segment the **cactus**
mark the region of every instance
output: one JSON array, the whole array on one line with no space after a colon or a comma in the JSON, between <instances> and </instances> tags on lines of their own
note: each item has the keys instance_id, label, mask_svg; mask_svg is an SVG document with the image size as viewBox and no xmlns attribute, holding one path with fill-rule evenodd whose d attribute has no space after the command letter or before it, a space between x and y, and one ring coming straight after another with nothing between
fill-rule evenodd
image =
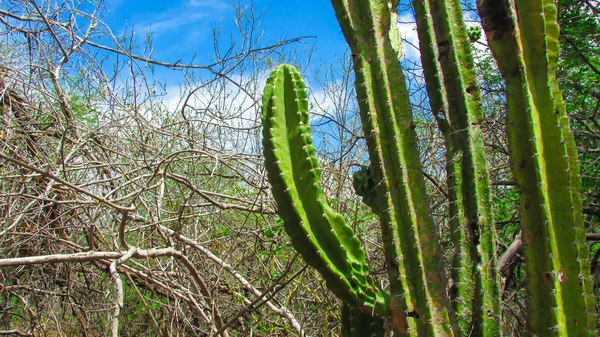
<instances>
[{"instance_id":1,"label":"cactus","mask_svg":"<svg viewBox=\"0 0 600 337\"><path fill-rule=\"evenodd\" d=\"M343 302L341 312L342 319L341 320L342 326L341 337L384 337L386 332L383 318L376 315L374 316L365 312L359 308Z\"/></svg>"},{"instance_id":2,"label":"cactus","mask_svg":"<svg viewBox=\"0 0 600 337\"><path fill-rule=\"evenodd\" d=\"M581 201L578 190L580 185L576 154L554 72L558 48L558 28L556 24L556 5L551 1L516 0L513 8L507 1L479 0L478 8L490 47L506 83L507 93L507 127L513 174L519 188L521 201L520 214L528 277L529 306L528 335L580 336L597 335L593 302L588 298L590 285L588 255L582 230Z\"/></svg>"},{"instance_id":3,"label":"cactus","mask_svg":"<svg viewBox=\"0 0 600 337\"><path fill-rule=\"evenodd\" d=\"M561 92L556 79L556 69L559 50L559 28L557 24L558 15L556 5L549 2L544 8L545 27L547 32L546 37L546 43L548 50L548 75L556 110L558 113L559 123L566 148L566 156L568 156L568 171L570 178L570 190L575 221L574 226L580 264L580 278L584 287L584 291L588 294L593 294L593 289L594 283L590 276L590 262L588 258L589 252L587 245L585 245L585 235L583 221L583 203L580 194L581 189L580 166L578 160L578 155L573 134L570 130L569 121ZM595 327L597 319L595 313L596 306L594 296L586 296L586 309L588 312L588 327Z\"/></svg>"},{"instance_id":4,"label":"cactus","mask_svg":"<svg viewBox=\"0 0 600 337\"><path fill-rule=\"evenodd\" d=\"M385 312L386 302L382 293L374 283L367 265L365 254L351 227L347 225L343 217L332 209L325 200L320 181L320 171L308 124L308 103L304 82L296 69L288 65L280 65L269 76L264 92L262 105L263 115L263 141L265 161L269 179L282 218L293 245L302 255L306 262L319 271L326 281L329 288L342 300L378 312Z\"/></svg>"},{"instance_id":5,"label":"cactus","mask_svg":"<svg viewBox=\"0 0 600 337\"><path fill-rule=\"evenodd\" d=\"M500 334L499 278L493 262L496 244L495 230L493 222L490 182L486 163L480 126L483 121L481 97L473 67L474 62L469 43L470 37L465 25L460 0L413 0L416 15L422 62L432 109L446 141L447 173L452 239L455 249L452 270L452 277L456 294L453 303L458 316L462 333L474 336L496 336Z\"/></svg>"},{"instance_id":6,"label":"cactus","mask_svg":"<svg viewBox=\"0 0 600 337\"><path fill-rule=\"evenodd\" d=\"M376 190L378 204L386 211L379 213L390 284L392 308L397 308L397 315L402 315L401 311L415 313L410 321L413 329L424 335L451 336L457 334L457 326L446 294L446 282L442 274L441 251L428 202L408 95L401 66L399 62L399 46L393 42L397 35L395 4L391 1L332 0L332 4L346 40L351 48L356 78L356 88L363 130L367 140L373 178L378 182ZM401 333L402 328L398 326L397 331Z\"/></svg>"},{"instance_id":7,"label":"cactus","mask_svg":"<svg viewBox=\"0 0 600 337\"><path fill-rule=\"evenodd\" d=\"M480 128L483 116L466 29L458 0L414 0L426 83L432 109L446 143L451 237L457 248L451 277L459 288L452 304L448 297L441 252L427 197L412 114L399 58L401 53L395 15L396 0L332 0L338 21L352 52L359 109L371 163L354 174L353 184L357 193L379 218L389 281L389 293L384 293L373 281L360 243L342 217L327 204L320 183L320 173L308 124L308 103L304 84L299 73L290 65L280 65L269 75L263 98L263 138L265 165L279 211L294 247L323 277L328 287L342 302L342 336L385 335L382 317L388 317L389 325L396 336L500 336L500 298L495 261L495 240L491 206L491 188L486 166ZM521 197L521 227L527 263L528 291L530 295L527 335L548 336L595 336L594 302L590 298L589 266L582 227L579 172L574 144L554 71L558 48L555 5L549 0L515 0L516 12L507 1L477 0L487 39L507 84L507 125L513 172Z\"/></svg>"}]
</instances>

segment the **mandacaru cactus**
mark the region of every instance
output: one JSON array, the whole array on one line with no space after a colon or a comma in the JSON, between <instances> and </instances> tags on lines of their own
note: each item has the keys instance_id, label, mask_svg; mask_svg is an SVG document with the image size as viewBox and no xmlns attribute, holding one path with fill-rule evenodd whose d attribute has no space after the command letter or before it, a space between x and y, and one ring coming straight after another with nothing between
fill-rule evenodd
<instances>
[{"instance_id":1,"label":"mandacaru cactus","mask_svg":"<svg viewBox=\"0 0 600 337\"><path fill-rule=\"evenodd\" d=\"M496 237L492 213L492 197L482 138L483 110L480 91L477 84L469 34L464 21L461 2L457 0L413 0L417 22L422 62L432 109L446 141L448 200L451 236L455 250L451 270L452 287L451 292L453 307L459 319L459 324L462 334L473 336L498 336L500 332L500 321L501 317L499 279L493 260L496 249Z\"/></svg>"},{"instance_id":2,"label":"mandacaru cactus","mask_svg":"<svg viewBox=\"0 0 600 337\"><path fill-rule=\"evenodd\" d=\"M319 169L309 127L307 94L300 74L290 65L279 65L268 78L262 102L264 158L272 192L294 247L323 277L328 287L342 302L342 336L385 336L383 317L395 336L500 336L501 298L495 260L496 247L491 204L491 187L486 166L480 127L483 115L469 44L469 35L462 18L460 0L414 0L426 84L432 109L446 143L449 225L455 250L451 272L452 288L446 282L439 239L431 214L410 103L399 58L401 53L396 22L397 0L331 0L336 16L352 52L359 110L370 158L370 166L362 167L354 176L353 184L357 193L379 218L389 283L386 293L378 287L371 276L360 242L342 217L328 205L321 186ZM477 5L490 48L506 81L507 101L507 125L511 163L521 200L521 228L527 266L528 312L526 336L597 336L594 302L591 296L588 253L584 240L579 172L573 139L555 74L558 43L555 2L551 0L478 0Z\"/></svg>"},{"instance_id":3,"label":"mandacaru cactus","mask_svg":"<svg viewBox=\"0 0 600 337\"><path fill-rule=\"evenodd\" d=\"M531 297L529 301L528 335L549 336L597 336L595 306L590 290L591 284L588 254L582 227L579 168L572 135L569 129L565 109L555 76L559 31L556 22L556 2L547 0L516 0L512 6L508 1L478 0L478 9L489 44L506 84L507 98L507 128L512 170L519 189L522 238L525 248L525 255L528 277L528 291Z\"/></svg>"},{"instance_id":4,"label":"mandacaru cactus","mask_svg":"<svg viewBox=\"0 0 600 337\"><path fill-rule=\"evenodd\" d=\"M263 118L263 140L265 163L276 201L287 232L290 236L294 247L301 253L306 262L318 270L326 281L328 286L339 298L348 303L380 314L386 312L386 301L380 289L376 286L366 263L365 254L351 227L347 225L343 217L332 209L326 201L321 187L319 166L316 158L308 121L308 102L304 83L298 71L290 65L280 65L272 72L267 81L262 102Z\"/></svg>"},{"instance_id":5,"label":"mandacaru cactus","mask_svg":"<svg viewBox=\"0 0 600 337\"><path fill-rule=\"evenodd\" d=\"M363 130L367 143L371 165L371 174L376 184L377 203L382 210L379 215L390 284L390 314L393 331L399 335L408 335L412 331L427 336L453 336L458 334L458 326L446 294L446 282L443 274L442 255L428 200L409 98L399 58L401 53L397 39L399 35L396 23L395 1L331 0L332 4L346 40L351 48L356 80L355 85ZM412 313L409 320L406 313Z\"/></svg>"},{"instance_id":6,"label":"mandacaru cactus","mask_svg":"<svg viewBox=\"0 0 600 337\"><path fill-rule=\"evenodd\" d=\"M342 326L341 337L384 337L386 332L382 316L374 315L365 312L359 308L345 303L343 303L341 310L341 320Z\"/></svg>"}]
</instances>

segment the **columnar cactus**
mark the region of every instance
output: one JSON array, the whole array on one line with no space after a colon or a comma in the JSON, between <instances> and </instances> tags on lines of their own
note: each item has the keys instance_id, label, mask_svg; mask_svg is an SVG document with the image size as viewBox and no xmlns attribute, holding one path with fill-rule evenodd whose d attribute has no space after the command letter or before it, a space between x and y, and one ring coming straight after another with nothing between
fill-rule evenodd
<instances>
[{"instance_id":1,"label":"columnar cactus","mask_svg":"<svg viewBox=\"0 0 600 337\"><path fill-rule=\"evenodd\" d=\"M568 127L565 110L554 72L558 50L558 28L556 22L556 3L548 0L515 0L514 7L507 1L478 0L477 5L490 46L506 83L507 93L507 127L513 174L519 188L522 238L524 243L530 295L528 324L529 334L543 336L580 336L597 335L594 304L588 296L590 283L588 256L582 228L579 170L572 136Z\"/></svg>"},{"instance_id":2,"label":"columnar cactus","mask_svg":"<svg viewBox=\"0 0 600 337\"><path fill-rule=\"evenodd\" d=\"M480 126L484 121L480 93L476 79L473 57L460 1L456 0L413 0L416 15L422 62L432 109L446 141L450 228L455 249L452 267L453 293L453 306L457 313L462 333L472 336L496 336L500 334L500 324L499 277L493 262L496 246L495 229L493 224L491 191Z\"/></svg>"},{"instance_id":3,"label":"columnar cactus","mask_svg":"<svg viewBox=\"0 0 600 337\"><path fill-rule=\"evenodd\" d=\"M457 326L446 293L446 283L442 273L441 252L428 202L410 103L399 58L399 46L396 42L397 32L395 9L396 1L332 0L332 4L346 40L351 48L356 78L356 89L362 124L370 156L372 175L376 183L377 202L384 211L379 214L390 283L392 308L398 311L397 316L402 316L402 311L416 313L411 319L412 329L424 335L451 336L457 334Z\"/></svg>"}]
</instances>

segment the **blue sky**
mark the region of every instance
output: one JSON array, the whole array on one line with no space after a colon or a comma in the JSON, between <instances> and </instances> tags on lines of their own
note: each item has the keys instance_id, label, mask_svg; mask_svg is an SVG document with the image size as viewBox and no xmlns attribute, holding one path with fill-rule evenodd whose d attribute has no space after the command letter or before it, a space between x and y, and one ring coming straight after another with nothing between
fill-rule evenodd
<instances>
[{"instance_id":1,"label":"blue sky","mask_svg":"<svg viewBox=\"0 0 600 337\"><path fill-rule=\"evenodd\" d=\"M313 76L318 68L323 65L338 65L341 57L348 49L329 0L305 0L301 3L296 1L279 0L175 0L167 1L149 0L144 2L123 0L106 0L107 12L103 19L116 37L134 29L138 45L142 45L146 33L151 32L154 48L151 55L152 59L170 63L179 61L184 64L191 62L202 65L213 64L213 29L220 25L223 50L229 49L231 35L239 46L240 40L235 23L236 9L233 2L241 6L251 6L260 18L260 24L255 34L262 34L259 47L270 46L282 40L311 36L295 46L298 50L309 49L315 50L309 68L302 74L310 88L310 93L321 109L328 110L330 105L328 98ZM184 81L181 73L156 66L154 78L164 84L166 89L165 103L172 108L178 106L181 91L178 85ZM399 16L401 34L410 43L405 43L403 49L404 57L413 60L419 60L419 53L410 45L419 45L411 12L403 12Z\"/></svg>"},{"instance_id":2,"label":"blue sky","mask_svg":"<svg viewBox=\"0 0 600 337\"><path fill-rule=\"evenodd\" d=\"M152 31L155 48L153 57L162 61L173 62L179 60L188 61L195 53L199 63L208 64L213 50L212 28L221 23L223 40L228 41L230 33L235 32L235 9L230 0L178 0L166 1L150 0L145 2L121 0L107 0L108 12L105 21L115 34L122 33L126 27L133 28L139 36L143 36L144 32ZM252 5L256 13L266 12L261 18L261 24L258 33L264 34L264 45L272 44L282 39L288 39L303 36L315 36L315 38L304 40L307 46L315 45L316 51L315 60L333 61L336 55L344 54L346 45L329 0L305 0L300 7L297 1L287 1L255 0Z\"/></svg>"},{"instance_id":3,"label":"blue sky","mask_svg":"<svg viewBox=\"0 0 600 337\"><path fill-rule=\"evenodd\" d=\"M213 52L213 28L221 24L221 39L224 45L223 50L229 48L231 33L239 44L239 36L235 36L236 31L235 20L236 13L233 1L242 6L251 5L256 15L260 17L260 25L255 34L262 34L260 46L270 46L282 40L314 35L301 43L294 46L301 50L314 48L314 54L311 60L311 69L303 75L311 87L314 98L323 97L322 92L317 83L311 80L315 70L323 64L337 64L347 47L330 2L326 0L305 0L301 2L282 0L177 0L166 1L150 0L144 2L123 0L106 0L108 12L103 19L116 36L133 28L140 45L146 33L152 31L152 38L154 49L151 55L153 59L166 62L190 62L194 56L194 64L211 64ZM176 88L182 80L181 73L157 67L155 74L156 79L165 83L169 97L178 96ZM403 37L410 42L404 45L404 56L412 60L418 60L420 54L410 46L418 44L414 23L399 24ZM401 13L399 22L413 22L411 13Z\"/></svg>"}]
</instances>

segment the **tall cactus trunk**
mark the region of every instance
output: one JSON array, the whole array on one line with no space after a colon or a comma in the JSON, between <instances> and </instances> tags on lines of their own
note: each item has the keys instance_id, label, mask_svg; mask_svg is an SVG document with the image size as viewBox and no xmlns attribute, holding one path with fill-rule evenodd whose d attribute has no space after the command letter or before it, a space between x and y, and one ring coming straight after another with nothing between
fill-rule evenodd
<instances>
[{"instance_id":1,"label":"tall cactus trunk","mask_svg":"<svg viewBox=\"0 0 600 337\"><path fill-rule=\"evenodd\" d=\"M392 317L401 317L405 310L412 313L415 328L420 336L452 336L457 334L456 322L446 296L446 283L442 273L441 251L429 207L418 149L415 128L403 74L399 60L399 41L393 40L398 36L394 1L331 0L342 31L352 51L356 80L356 88L364 134L367 140L373 177L376 182L377 200L384 210L380 215L380 219L391 286L391 303ZM396 327L397 333L407 334L401 327Z\"/></svg>"},{"instance_id":2,"label":"tall cactus trunk","mask_svg":"<svg viewBox=\"0 0 600 337\"><path fill-rule=\"evenodd\" d=\"M471 336L500 336L500 325L501 309L499 299L499 281L494 259L496 244L495 230L493 222L490 184L481 134L481 125L483 121L481 98L474 70L474 63L463 17L461 3L457 0L414 0L413 4L416 16L422 62L432 109L438 120L438 124L446 140L448 190L450 205L450 226L455 249L452 268L453 289L456 293L453 303L462 333ZM461 204L452 205L453 201Z\"/></svg>"},{"instance_id":3,"label":"tall cactus trunk","mask_svg":"<svg viewBox=\"0 0 600 337\"><path fill-rule=\"evenodd\" d=\"M596 327L597 320L596 306L596 302L593 292L594 283L590 274L591 270L589 258L589 250L585 242L584 220L583 213L583 202L580 193L582 189L582 184L580 174L580 167L573 134L570 129L570 125L569 120L561 91L560 91L556 77L556 70L559 51L559 44L558 40L560 31L557 23L558 17L556 2L545 0L544 7L544 12L545 26L548 33L546 43L548 50L548 73L550 85L555 106L555 111L557 111L563 139L565 143L566 151L568 158L571 197L575 221L574 224L575 235L577 239L578 255L582 273L580 278L584 288L584 297L586 300L586 308L588 316L588 327Z\"/></svg>"},{"instance_id":4,"label":"tall cactus trunk","mask_svg":"<svg viewBox=\"0 0 600 337\"><path fill-rule=\"evenodd\" d=\"M456 159L460 155L453 143L453 135L451 129L447 96L444 86L440 65L437 61L438 56L436 40L429 5L423 1L412 1L415 13L421 58L424 73L425 83L431 110L439 129L443 136L445 148L448 224L450 232L450 237L454 250L451 265L449 297L453 308L458 318L458 325L462 332L466 329L464 325L468 320L459 318L470 315L470 310L464 299L466 294L470 297L473 293L470 280L470 276L467 271L471 265L466 227L462 226L464 217L464 209L462 204L461 167L461 161Z\"/></svg>"},{"instance_id":5,"label":"tall cactus trunk","mask_svg":"<svg viewBox=\"0 0 600 337\"><path fill-rule=\"evenodd\" d=\"M522 238L524 243L527 269L529 300L528 334L543 336L597 336L593 303L590 299L588 254L582 229L581 200L578 195L580 185L576 154L554 72L557 51L558 29L556 25L555 4L551 1L515 0L515 9L506 1L478 0L477 5L491 49L506 83L507 91L507 127L513 174L519 188Z\"/></svg>"}]
</instances>

